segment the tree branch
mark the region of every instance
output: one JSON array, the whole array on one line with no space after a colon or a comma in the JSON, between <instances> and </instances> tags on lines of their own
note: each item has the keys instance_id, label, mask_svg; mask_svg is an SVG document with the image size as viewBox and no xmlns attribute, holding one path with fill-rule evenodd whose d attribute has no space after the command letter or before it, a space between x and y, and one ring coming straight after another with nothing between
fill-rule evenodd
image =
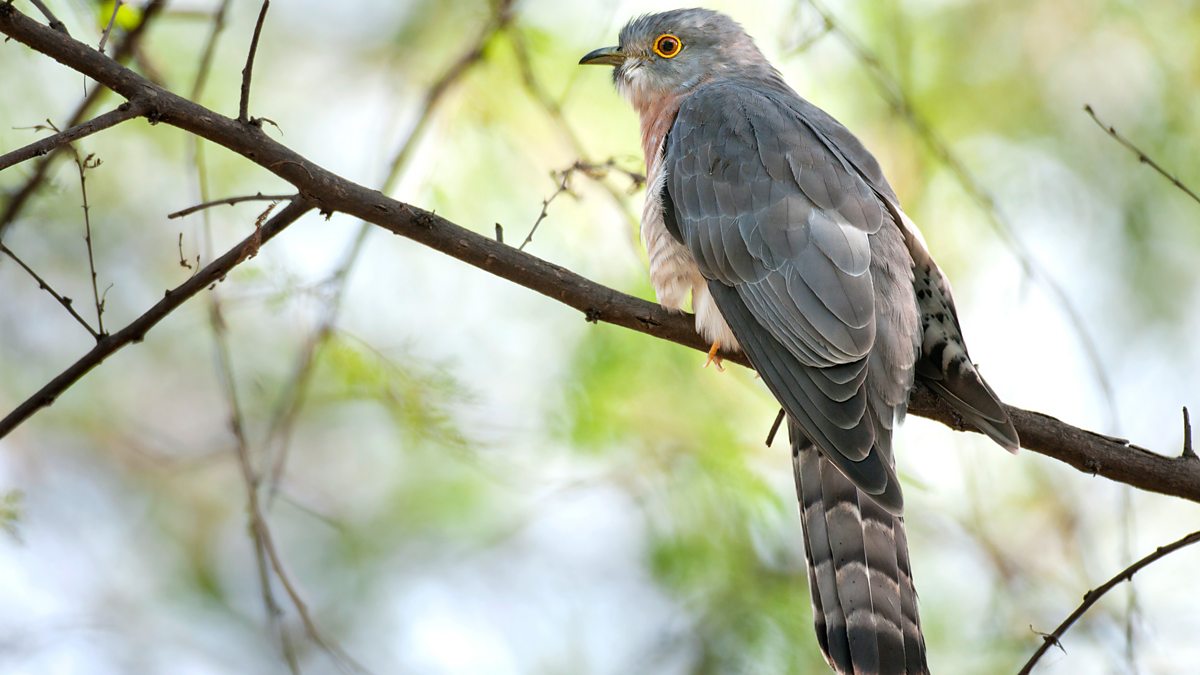
<instances>
[{"instance_id":1,"label":"tree branch","mask_svg":"<svg viewBox=\"0 0 1200 675\"><path fill-rule=\"evenodd\" d=\"M1121 145L1137 156L1140 163L1147 165L1195 201L1200 204L1200 196L1178 178L1164 168L1132 142L1119 133L1114 127L1100 120L1091 105L1087 103L1084 107L1085 113L1092 119L1094 123Z\"/></svg>"},{"instance_id":2,"label":"tree branch","mask_svg":"<svg viewBox=\"0 0 1200 675\"><path fill-rule=\"evenodd\" d=\"M216 206L223 205L227 205L231 206L240 203L252 201L267 201L276 202L295 198L298 195L265 195L260 192L253 195L249 195L226 198L208 201L167 214L168 219L174 219L182 217Z\"/></svg>"},{"instance_id":3,"label":"tree branch","mask_svg":"<svg viewBox=\"0 0 1200 675\"><path fill-rule=\"evenodd\" d=\"M147 109L145 102L140 100L132 100L122 104L113 110L98 116L86 122L77 125L0 156L0 171L32 158L45 155L63 145L70 143L144 114Z\"/></svg>"},{"instance_id":4,"label":"tree branch","mask_svg":"<svg viewBox=\"0 0 1200 675\"><path fill-rule=\"evenodd\" d=\"M1137 572L1156 561L1184 547L1200 542L1200 531L1195 531L1172 543L1159 547L1152 553L1137 561L1114 576L1102 585L1086 593L1081 604L1050 634L1043 636L1043 643L1020 670L1018 675L1028 675L1041 657L1053 645L1061 646L1059 641L1068 629L1093 605L1104 595L1123 581L1130 581Z\"/></svg>"},{"instance_id":5,"label":"tree branch","mask_svg":"<svg viewBox=\"0 0 1200 675\"><path fill-rule=\"evenodd\" d=\"M81 325L97 340L101 339L99 333L74 309L72 300L58 293L39 275L7 246L0 242L0 252L10 258L37 282L40 289L44 290L49 294Z\"/></svg>"},{"instance_id":6,"label":"tree branch","mask_svg":"<svg viewBox=\"0 0 1200 675\"><path fill-rule=\"evenodd\" d=\"M248 51L246 63L242 72L242 78L240 94L238 122L250 123L248 112L252 73L253 67L261 32L269 5L269 0L263 0L253 32L252 40Z\"/></svg>"},{"instance_id":7,"label":"tree branch","mask_svg":"<svg viewBox=\"0 0 1200 675\"><path fill-rule=\"evenodd\" d=\"M0 3L0 31L90 77L130 99L148 98L155 119L202 137L242 155L295 186L301 195L324 213L339 211L355 216L575 308L591 322L604 321L707 352L708 346L694 330L691 317L607 288L559 266L524 253L419 208L389 198L379 192L341 178L268 137L262 130L216 113L153 84L105 56L22 15L10 5ZM1025 448L1058 459L1084 471L1151 491L1200 502L1200 460L1189 457L1169 458L1115 439L1066 424L1048 415L1009 407ZM0 423L0 438L60 394L104 358L141 335L175 307L225 272L209 270L223 261L231 269L248 243L244 242L187 283L157 306L151 319L144 318L98 345L99 358L89 355L70 368ZM909 411L961 430L970 430L948 405L925 388L915 389ZM271 220L275 223L286 214L293 219L309 207L296 201ZM743 355L723 353L722 357L731 362L747 364ZM278 231L268 224L263 233L263 242Z\"/></svg>"},{"instance_id":8,"label":"tree branch","mask_svg":"<svg viewBox=\"0 0 1200 675\"><path fill-rule=\"evenodd\" d=\"M47 175L50 164L62 145L52 149L49 155L35 165L33 172L23 185L6 204L0 216L0 239L5 231L15 220L24 206L42 184ZM139 43L147 28L166 5L166 0L152 0L143 10L141 20L136 27L124 35L115 48L111 58L119 63L128 59L136 52ZM96 86L85 97L70 116L64 126L70 128L80 124L106 89Z\"/></svg>"},{"instance_id":9,"label":"tree branch","mask_svg":"<svg viewBox=\"0 0 1200 675\"><path fill-rule=\"evenodd\" d=\"M49 406L63 393L94 368L116 352L130 344L141 342L149 330L186 301L207 287L220 281L232 269L246 259L255 256L260 246L310 210L313 206L296 199L248 237L174 289L166 292L165 297L122 330L101 338L95 347L21 404L0 422L1 439L40 409ZM6 5L0 5L1 15Z\"/></svg>"}]
</instances>

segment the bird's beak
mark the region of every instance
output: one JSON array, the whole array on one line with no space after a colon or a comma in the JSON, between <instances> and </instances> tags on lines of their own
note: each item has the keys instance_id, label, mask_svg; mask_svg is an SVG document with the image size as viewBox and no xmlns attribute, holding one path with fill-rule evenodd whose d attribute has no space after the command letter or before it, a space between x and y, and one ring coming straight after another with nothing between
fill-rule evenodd
<instances>
[{"instance_id":1,"label":"bird's beak","mask_svg":"<svg viewBox=\"0 0 1200 675\"><path fill-rule=\"evenodd\" d=\"M583 57L579 62L580 65L607 65L616 66L621 64L626 60L626 55L620 51L620 47L603 47L590 52Z\"/></svg>"}]
</instances>

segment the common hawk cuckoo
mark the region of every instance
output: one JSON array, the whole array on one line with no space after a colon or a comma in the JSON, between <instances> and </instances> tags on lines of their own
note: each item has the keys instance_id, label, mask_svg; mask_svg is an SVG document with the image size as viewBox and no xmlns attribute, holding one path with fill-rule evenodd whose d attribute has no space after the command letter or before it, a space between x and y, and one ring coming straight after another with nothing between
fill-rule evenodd
<instances>
[{"instance_id":1,"label":"common hawk cuckoo","mask_svg":"<svg viewBox=\"0 0 1200 675\"><path fill-rule=\"evenodd\" d=\"M613 66L613 82L638 112L649 187L641 224L653 285L662 304L681 309L690 291L698 330L715 348L742 349L787 414L818 642L831 666L840 673L924 673L928 671L902 517L902 498L893 461L892 432L917 377L933 388L966 420L1012 451L1019 446L1018 436L1003 406L972 364L963 341L949 285L871 154L843 125L792 91L737 22L712 10L689 9L637 17L620 30L619 46L593 50L580 63Z\"/></svg>"}]
</instances>

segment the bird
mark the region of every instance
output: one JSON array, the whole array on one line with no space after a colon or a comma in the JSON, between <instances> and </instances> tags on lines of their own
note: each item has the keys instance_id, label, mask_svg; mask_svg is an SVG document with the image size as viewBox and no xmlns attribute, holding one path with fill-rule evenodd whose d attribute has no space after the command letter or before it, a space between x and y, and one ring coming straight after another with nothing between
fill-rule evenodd
<instances>
[{"instance_id":1,"label":"bird","mask_svg":"<svg viewBox=\"0 0 1200 675\"><path fill-rule=\"evenodd\" d=\"M1021 443L1008 412L968 356L949 283L872 154L850 130L792 90L738 22L721 12L696 8L642 15L629 21L619 33L619 45L590 51L579 64L611 66L614 86L638 113L648 190L641 218L641 236L648 253L651 281L661 305L683 310L690 294L697 332L717 351L743 352L786 414L817 642L834 672L856 675L929 672L903 519L903 499L893 456L893 433L917 381L929 386L964 420L1013 453Z\"/></svg>"}]
</instances>

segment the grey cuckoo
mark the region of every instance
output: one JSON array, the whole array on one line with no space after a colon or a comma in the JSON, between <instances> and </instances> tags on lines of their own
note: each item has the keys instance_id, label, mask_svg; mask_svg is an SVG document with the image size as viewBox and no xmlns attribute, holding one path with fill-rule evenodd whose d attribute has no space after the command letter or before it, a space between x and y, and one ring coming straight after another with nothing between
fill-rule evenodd
<instances>
[{"instance_id":1,"label":"grey cuckoo","mask_svg":"<svg viewBox=\"0 0 1200 675\"><path fill-rule=\"evenodd\" d=\"M923 673L928 671L902 517L902 498L892 455L892 432L917 377L933 388L969 422L1014 452L1019 438L999 399L976 371L963 341L949 285L871 154L844 126L791 90L737 22L711 10L689 9L637 17L620 31L619 46L593 50L580 63L613 66L613 83L638 111L649 186L641 227L656 295L664 305L682 309L690 291L697 329L715 348L742 349L787 414L818 642L831 666L840 673Z\"/></svg>"}]
</instances>

